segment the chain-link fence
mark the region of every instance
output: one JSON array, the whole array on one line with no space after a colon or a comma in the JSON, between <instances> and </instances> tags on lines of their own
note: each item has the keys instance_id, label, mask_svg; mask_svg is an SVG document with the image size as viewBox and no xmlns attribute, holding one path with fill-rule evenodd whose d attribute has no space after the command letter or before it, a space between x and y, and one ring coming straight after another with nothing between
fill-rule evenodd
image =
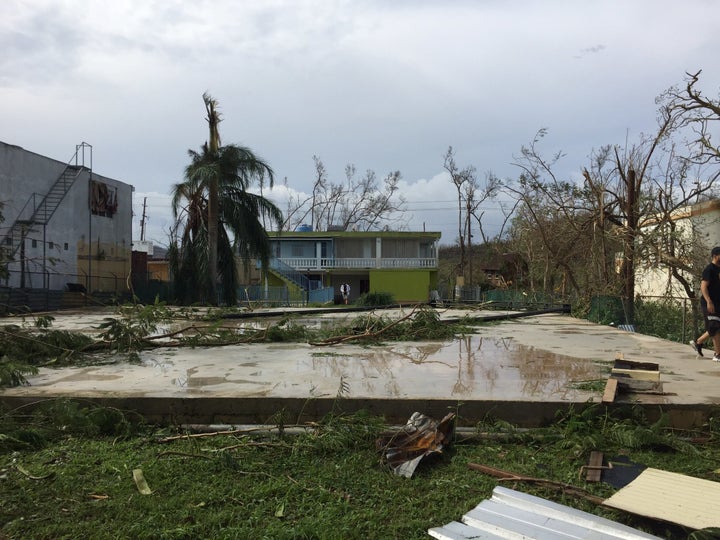
<instances>
[{"instance_id":1,"label":"chain-link fence","mask_svg":"<svg viewBox=\"0 0 720 540\"><path fill-rule=\"evenodd\" d=\"M10 271L7 277L0 282L0 314L45 311L111 304L130 300L131 296L126 277L112 273L96 274L76 274L46 271L42 272L27 271Z\"/></svg>"}]
</instances>

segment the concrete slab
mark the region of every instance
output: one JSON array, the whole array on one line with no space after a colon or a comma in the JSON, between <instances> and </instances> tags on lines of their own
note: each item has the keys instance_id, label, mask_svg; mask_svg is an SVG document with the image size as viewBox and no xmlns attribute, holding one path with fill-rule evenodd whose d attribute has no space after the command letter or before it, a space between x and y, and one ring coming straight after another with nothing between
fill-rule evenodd
<instances>
[{"instance_id":1,"label":"concrete slab","mask_svg":"<svg viewBox=\"0 0 720 540\"><path fill-rule=\"evenodd\" d=\"M387 421L402 424L416 410L440 419L449 409L458 410L460 422L471 426L482 419L500 418L521 426L542 425L554 419L558 410L601 402L604 385L616 356L622 354L626 360L659 363L664 394L633 394L617 397L613 406L631 403L645 406L651 414L669 413L675 425L693 425L703 421L712 409L720 404L720 363L696 358L689 346L561 315L541 315L478 326L475 334L443 342L394 342L371 347L354 344L319 348L308 344L258 344L221 347L160 349L141 353L141 364L129 364L119 354L111 364L57 369L44 368L29 380L30 386L0 390L0 400L8 407L26 406L39 400L66 397L89 400L143 413L150 421L188 423L274 423L281 414L285 423L316 420L336 408L346 411L361 409L386 416ZM53 327L90 331L113 312L97 310L90 312L56 313ZM314 313L303 310L292 315L305 324L329 324L357 317L355 312ZM438 310L442 318L497 316L497 311ZM406 315L410 310L383 310L382 315L391 318ZM251 319L237 321L233 324L268 324ZM273 310L263 316L286 315L286 310Z\"/></svg>"}]
</instances>

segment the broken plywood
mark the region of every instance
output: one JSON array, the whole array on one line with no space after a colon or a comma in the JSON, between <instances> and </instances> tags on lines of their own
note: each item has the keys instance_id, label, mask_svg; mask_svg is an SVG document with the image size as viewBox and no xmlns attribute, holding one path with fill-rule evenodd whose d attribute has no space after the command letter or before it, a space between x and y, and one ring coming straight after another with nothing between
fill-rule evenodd
<instances>
[{"instance_id":1,"label":"broken plywood","mask_svg":"<svg viewBox=\"0 0 720 540\"><path fill-rule=\"evenodd\" d=\"M604 501L603 505L644 516L675 523L696 529L720 526L720 515L717 510L720 506L720 483L656 469L648 468L629 484Z\"/></svg>"},{"instance_id":2,"label":"broken plywood","mask_svg":"<svg viewBox=\"0 0 720 540\"><path fill-rule=\"evenodd\" d=\"M637 362L620 359L616 359L613 367L611 371L612 375L626 376L634 379L650 381L660 381L659 363Z\"/></svg>"},{"instance_id":3,"label":"broken plywood","mask_svg":"<svg viewBox=\"0 0 720 540\"><path fill-rule=\"evenodd\" d=\"M663 393L663 389L660 377L659 364L647 362L638 362L625 360L620 353L616 359L613 367L611 371L611 379L617 379L617 392L656 393ZM603 396L603 402L612 402L608 393L608 400ZM611 391L606 386L606 392Z\"/></svg>"}]
</instances>

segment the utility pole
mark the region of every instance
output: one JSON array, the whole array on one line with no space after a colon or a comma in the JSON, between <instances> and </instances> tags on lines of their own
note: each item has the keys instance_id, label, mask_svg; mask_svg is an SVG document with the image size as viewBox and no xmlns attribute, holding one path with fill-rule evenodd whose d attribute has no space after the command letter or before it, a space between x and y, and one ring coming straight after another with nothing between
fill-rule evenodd
<instances>
[{"instance_id":1,"label":"utility pole","mask_svg":"<svg viewBox=\"0 0 720 540\"><path fill-rule=\"evenodd\" d=\"M466 224L467 238L468 260L468 280L466 285L473 285L473 269L472 260L473 256L472 251L472 240L471 227L471 215L472 193L469 193L466 199Z\"/></svg>"},{"instance_id":2,"label":"utility pole","mask_svg":"<svg viewBox=\"0 0 720 540\"><path fill-rule=\"evenodd\" d=\"M146 207L147 197L144 197L143 207L143 211L141 221L141 229L140 240L143 241L145 240L145 231L146 211Z\"/></svg>"}]
</instances>

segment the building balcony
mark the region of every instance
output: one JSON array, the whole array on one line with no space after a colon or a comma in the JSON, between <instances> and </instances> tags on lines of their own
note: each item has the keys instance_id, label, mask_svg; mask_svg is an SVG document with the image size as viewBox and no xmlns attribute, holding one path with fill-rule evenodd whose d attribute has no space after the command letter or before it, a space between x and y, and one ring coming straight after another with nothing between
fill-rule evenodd
<instances>
[{"instance_id":1,"label":"building balcony","mask_svg":"<svg viewBox=\"0 0 720 540\"><path fill-rule=\"evenodd\" d=\"M429 258L283 258L279 259L280 262L297 270L321 270L354 269L436 269L438 266L437 258Z\"/></svg>"}]
</instances>

